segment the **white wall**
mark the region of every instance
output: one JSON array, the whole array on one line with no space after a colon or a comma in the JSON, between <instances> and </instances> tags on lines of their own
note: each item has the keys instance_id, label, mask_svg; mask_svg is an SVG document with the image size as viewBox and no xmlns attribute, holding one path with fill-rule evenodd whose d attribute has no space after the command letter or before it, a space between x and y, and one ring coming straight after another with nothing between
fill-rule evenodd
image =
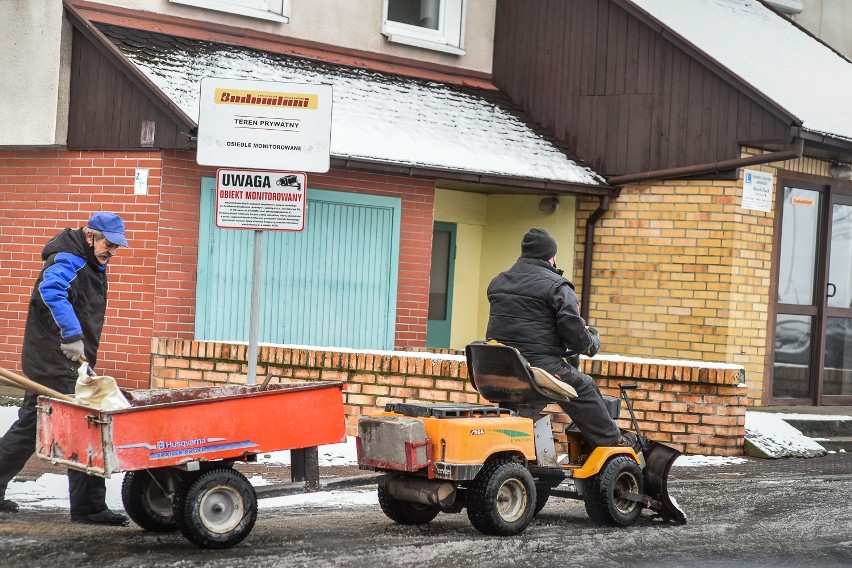
<instances>
[{"instance_id":1,"label":"white wall","mask_svg":"<svg viewBox=\"0 0 852 568\"><path fill-rule=\"evenodd\" d=\"M0 101L0 146L52 146L65 144L67 129L67 109L70 50L70 27L63 19L63 6L59 0L0 0L0 73L2 77L4 94Z\"/></svg>"},{"instance_id":2,"label":"white wall","mask_svg":"<svg viewBox=\"0 0 852 568\"><path fill-rule=\"evenodd\" d=\"M94 0L95 2L196 20L247 28L267 33L343 47L402 57L487 73L491 72L496 0L467 0L465 42L465 55L455 55L389 42L381 33L383 0L290 0L289 23L280 23L173 3L168 0Z\"/></svg>"},{"instance_id":3,"label":"white wall","mask_svg":"<svg viewBox=\"0 0 852 568\"><path fill-rule=\"evenodd\" d=\"M795 21L848 58L852 59L852 0L804 0L803 9L801 13L792 17Z\"/></svg>"}]
</instances>

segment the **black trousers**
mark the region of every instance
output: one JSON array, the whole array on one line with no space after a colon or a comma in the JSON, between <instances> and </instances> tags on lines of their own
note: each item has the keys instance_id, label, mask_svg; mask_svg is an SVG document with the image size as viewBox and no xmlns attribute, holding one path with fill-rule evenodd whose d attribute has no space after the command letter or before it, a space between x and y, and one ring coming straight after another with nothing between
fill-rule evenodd
<instances>
[{"instance_id":1,"label":"black trousers","mask_svg":"<svg viewBox=\"0 0 852 568\"><path fill-rule=\"evenodd\" d=\"M565 364L550 373L557 375L562 381L571 385L578 392L578 397L572 399L566 403L558 403L564 412L569 416L592 447L605 446L613 446L619 443L622 433L617 425L612 419L604 403L602 395L593 378L583 373L571 365Z\"/></svg>"},{"instance_id":2,"label":"black trousers","mask_svg":"<svg viewBox=\"0 0 852 568\"><path fill-rule=\"evenodd\" d=\"M28 460L35 452L37 430L37 411L36 406L38 394L26 392L16 420L0 441L0 498L4 498L8 483L21 471ZM82 515L100 512L107 508L105 500L106 492L104 478L68 469L70 511L71 515ZM76 380L60 378L36 380L41 384L64 394L73 394Z\"/></svg>"}]
</instances>

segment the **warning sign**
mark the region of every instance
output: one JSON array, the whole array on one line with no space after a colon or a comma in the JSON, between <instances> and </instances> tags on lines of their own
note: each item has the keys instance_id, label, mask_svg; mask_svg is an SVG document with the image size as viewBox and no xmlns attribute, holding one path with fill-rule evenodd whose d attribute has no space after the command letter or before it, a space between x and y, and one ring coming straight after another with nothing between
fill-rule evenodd
<instances>
[{"instance_id":1,"label":"warning sign","mask_svg":"<svg viewBox=\"0 0 852 568\"><path fill-rule=\"evenodd\" d=\"M307 178L306 174L284 171L262 171L219 169L217 173L216 200L216 226L220 228L237 229L299 231L304 230Z\"/></svg>"}]
</instances>

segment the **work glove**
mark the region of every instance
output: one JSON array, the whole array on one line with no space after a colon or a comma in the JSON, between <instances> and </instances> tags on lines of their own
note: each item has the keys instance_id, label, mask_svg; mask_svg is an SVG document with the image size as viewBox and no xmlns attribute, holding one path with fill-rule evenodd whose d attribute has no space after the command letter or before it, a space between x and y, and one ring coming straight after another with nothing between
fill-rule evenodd
<instances>
[{"instance_id":1,"label":"work glove","mask_svg":"<svg viewBox=\"0 0 852 568\"><path fill-rule=\"evenodd\" d=\"M578 354L571 354L566 357L566 358L569 363L569 364L578 369L579 369L580 363L580 355Z\"/></svg>"},{"instance_id":2,"label":"work glove","mask_svg":"<svg viewBox=\"0 0 852 568\"><path fill-rule=\"evenodd\" d=\"M80 360L80 358L84 357L84 347L82 339L79 339L75 341L67 343L61 343L60 347L65 356L69 359L76 362Z\"/></svg>"},{"instance_id":3,"label":"work glove","mask_svg":"<svg viewBox=\"0 0 852 568\"><path fill-rule=\"evenodd\" d=\"M587 327L588 332L591 340L591 345L586 354L589 357L594 357L598 352L600 348L600 339L599 332L595 328L591 327Z\"/></svg>"}]
</instances>

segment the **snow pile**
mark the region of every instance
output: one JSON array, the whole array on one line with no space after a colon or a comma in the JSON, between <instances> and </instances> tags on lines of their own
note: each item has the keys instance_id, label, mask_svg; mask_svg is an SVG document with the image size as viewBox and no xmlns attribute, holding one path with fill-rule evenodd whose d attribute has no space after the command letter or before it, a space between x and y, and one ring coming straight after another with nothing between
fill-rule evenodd
<instances>
[{"instance_id":1,"label":"snow pile","mask_svg":"<svg viewBox=\"0 0 852 568\"><path fill-rule=\"evenodd\" d=\"M765 458L798 457L815 457L824 455L828 452L819 444L785 421L783 415L760 412L747 412L745 428L745 450L748 455Z\"/></svg>"}]
</instances>

